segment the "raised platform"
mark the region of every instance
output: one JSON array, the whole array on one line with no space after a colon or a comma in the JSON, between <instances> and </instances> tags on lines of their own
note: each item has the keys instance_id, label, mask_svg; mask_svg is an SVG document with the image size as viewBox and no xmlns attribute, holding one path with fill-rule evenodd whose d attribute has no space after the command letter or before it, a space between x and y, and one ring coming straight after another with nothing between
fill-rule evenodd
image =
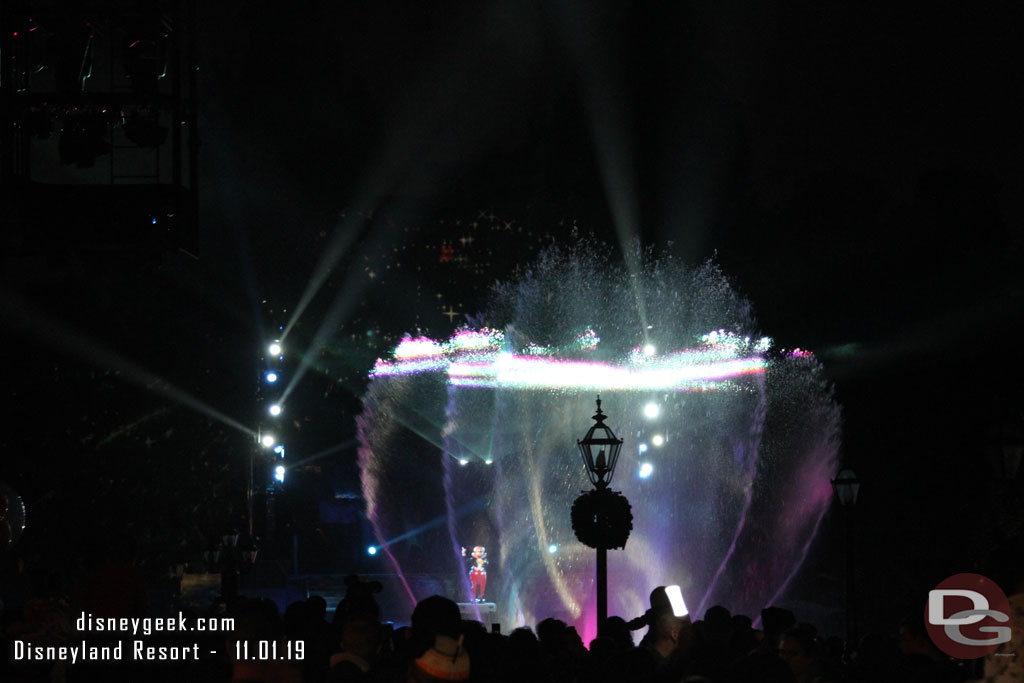
<instances>
[{"instance_id":1,"label":"raised platform","mask_svg":"<svg viewBox=\"0 0 1024 683\"><path fill-rule=\"evenodd\" d=\"M462 617L465 620L479 621L489 628L495 623L497 623L496 615L497 611L496 603L490 602L481 603L471 602L457 603Z\"/></svg>"}]
</instances>

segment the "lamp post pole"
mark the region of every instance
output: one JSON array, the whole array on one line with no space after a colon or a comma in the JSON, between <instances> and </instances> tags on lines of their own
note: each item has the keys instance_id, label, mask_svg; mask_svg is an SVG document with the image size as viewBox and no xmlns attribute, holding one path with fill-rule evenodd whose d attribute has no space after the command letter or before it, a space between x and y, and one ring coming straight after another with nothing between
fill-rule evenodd
<instances>
[{"instance_id":1,"label":"lamp post pole","mask_svg":"<svg viewBox=\"0 0 1024 683\"><path fill-rule=\"evenodd\" d=\"M612 431L604 422L605 416L601 409L601 401L598 397L594 424L583 439L577 442L582 457L586 466L589 479L595 488L589 492L585 492L573 503L572 516L573 529L580 541L596 550L596 598L598 629L607 618L607 552L609 548L624 547L632 526L632 514L628 501L620 494L608 488L613 475L623 440L616 438Z\"/></svg>"},{"instance_id":2,"label":"lamp post pole","mask_svg":"<svg viewBox=\"0 0 1024 683\"><path fill-rule=\"evenodd\" d=\"M844 529L846 596L845 595L846 647L848 653L855 652L857 645L857 630L855 606L856 602L855 585L855 540L853 530L853 522L854 510L859 492L860 481L855 473L849 469L842 469L832 482L835 494L843 510L844 524Z\"/></svg>"}]
</instances>

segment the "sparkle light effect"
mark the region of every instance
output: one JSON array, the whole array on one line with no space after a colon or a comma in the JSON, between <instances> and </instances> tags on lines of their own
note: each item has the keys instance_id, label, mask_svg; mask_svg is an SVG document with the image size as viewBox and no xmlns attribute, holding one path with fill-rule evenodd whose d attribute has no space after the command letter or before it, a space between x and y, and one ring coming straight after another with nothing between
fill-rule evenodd
<instances>
[{"instance_id":1,"label":"sparkle light effect","mask_svg":"<svg viewBox=\"0 0 1024 683\"><path fill-rule=\"evenodd\" d=\"M393 570L402 578L417 572L455 579L464 575L460 546L485 545L490 559L488 589L509 597L498 618L517 625L553 616L576 624L580 633L592 632L594 552L575 541L567 512L587 478L573 446L590 424L598 391L615 433L627 440L614 483L633 503L634 529L625 551L609 557L609 614L642 615L652 587L678 581L697 614L716 601L753 616L784 593L801 564L825 510L838 447L838 407L815 359L773 352L770 338L742 332L758 329L747 304L732 292L725 277L712 264L693 270L665 261L641 269L639 281L587 254L552 254L494 295L497 302L479 316L490 328L462 331L446 341L412 336L376 364L358 423L360 467L368 518ZM436 514L446 518L446 524L416 532L420 544L383 545ZM635 291L644 295L644 318L633 308ZM656 418L644 413L651 402L659 407ZM600 326L593 311L611 312ZM472 501L480 505L470 512L455 514ZM403 578L412 600L422 596ZM459 465L491 460L491 467ZM657 346L657 354L644 353L645 345Z\"/></svg>"},{"instance_id":2,"label":"sparkle light effect","mask_svg":"<svg viewBox=\"0 0 1024 683\"><path fill-rule=\"evenodd\" d=\"M576 390L630 390L707 391L736 387L729 380L738 376L765 372L764 353L770 346L755 345L734 335L704 335L704 343L698 347L664 355L656 359L631 352L621 364L552 358L558 351L536 345L529 345L525 354L515 354L502 349L503 334L485 329L460 331L444 343L423 337L403 339L394 351L392 361L378 359L370 375L377 377L446 372L451 385L469 387ZM585 337L578 348L596 350L598 339L595 335ZM647 410L657 415L658 407L653 403Z\"/></svg>"}]
</instances>

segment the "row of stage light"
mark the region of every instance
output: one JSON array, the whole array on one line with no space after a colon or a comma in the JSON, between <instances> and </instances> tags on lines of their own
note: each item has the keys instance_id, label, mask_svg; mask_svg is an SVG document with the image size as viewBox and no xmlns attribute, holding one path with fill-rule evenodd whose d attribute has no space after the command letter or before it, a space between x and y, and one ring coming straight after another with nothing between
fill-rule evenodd
<instances>
[{"instance_id":1,"label":"row of stage light","mask_svg":"<svg viewBox=\"0 0 1024 683\"><path fill-rule=\"evenodd\" d=\"M263 372L263 380L264 388L262 393L275 394L283 373L284 351L279 339L273 341L267 348L266 363ZM274 458L273 480L279 485L284 483L286 468L284 464L285 452L285 445L279 441L275 430L264 432L261 426L258 436L260 444L265 448L273 450ZM268 416L273 420L274 427L280 427L279 420L283 412L283 405L277 400L272 400L267 409Z\"/></svg>"},{"instance_id":2,"label":"row of stage light","mask_svg":"<svg viewBox=\"0 0 1024 683\"><path fill-rule=\"evenodd\" d=\"M649 402L644 407L643 411L644 415L648 420L653 421L660 417L661 409L657 403ZM653 464L649 461L645 459L639 465L637 476L642 479L646 479L651 476L654 470ZM659 433L654 433L651 438L651 444L656 448L660 448L665 445L665 437ZM641 459L645 458L645 454L651 449L646 441L642 441L638 446L638 453ZM472 461L468 458L462 457L457 460L462 467L468 465ZM490 455L481 462L487 465L493 465L493 459Z\"/></svg>"}]
</instances>

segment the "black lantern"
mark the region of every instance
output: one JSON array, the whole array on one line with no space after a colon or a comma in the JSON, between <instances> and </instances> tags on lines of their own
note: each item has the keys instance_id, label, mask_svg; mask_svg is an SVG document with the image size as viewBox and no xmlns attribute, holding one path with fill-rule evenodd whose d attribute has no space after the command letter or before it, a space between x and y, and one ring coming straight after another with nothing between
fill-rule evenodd
<instances>
[{"instance_id":1,"label":"black lantern","mask_svg":"<svg viewBox=\"0 0 1024 683\"><path fill-rule=\"evenodd\" d=\"M1002 427L1000 437L994 442L990 452L990 459L993 473L996 479L1009 482L1015 479L1024 457L1024 442L1019 425L1009 422Z\"/></svg>"},{"instance_id":2,"label":"black lantern","mask_svg":"<svg viewBox=\"0 0 1024 683\"><path fill-rule=\"evenodd\" d=\"M835 493L841 505L845 507L856 505L860 484L860 482L856 474L851 469L844 469L839 472L836 478L831 482Z\"/></svg>"},{"instance_id":3,"label":"black lantern","mask_svg":"<svg viewBox=\"0 0 1024 683\"><path fill-rule=\"evenodd\" d=\"M583 439L577 442L591 482L598 489L605 489L609 485L613 475L623 440L616 438L613 432L604 422L605 416L601 409L601 400L599 396L596 401L597 410L593 418L596 424L592 426Z\"/></svg>"}]
</instances>

